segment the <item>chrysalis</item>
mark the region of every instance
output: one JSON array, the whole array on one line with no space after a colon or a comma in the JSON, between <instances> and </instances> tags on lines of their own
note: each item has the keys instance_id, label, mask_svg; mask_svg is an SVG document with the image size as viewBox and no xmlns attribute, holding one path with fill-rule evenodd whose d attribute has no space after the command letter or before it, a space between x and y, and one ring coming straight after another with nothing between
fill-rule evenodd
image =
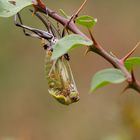
<instances>
[{"instance_id":1,"label":"chrysalis","mask_svg":"<svg viewBox=\"0 0 140 140\"><path fill-rule=\"evenodd\" d=\"M64 56L59 58L56 60L51 60L52 51L50 50L46 50L46 73L48 84L48 90L49 92L56 100L65 105L68 105L72 103L77 102L80 98L79 99L79 94L76 87L75 81L74 81L72 72L68 61Z\"/></svg>"}]
</instances>

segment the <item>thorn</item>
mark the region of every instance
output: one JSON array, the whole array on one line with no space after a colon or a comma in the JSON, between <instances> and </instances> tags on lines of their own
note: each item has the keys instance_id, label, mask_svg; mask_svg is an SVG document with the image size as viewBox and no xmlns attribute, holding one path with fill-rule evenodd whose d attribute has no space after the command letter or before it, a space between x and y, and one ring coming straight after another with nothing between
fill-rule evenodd
<instances>
[{"instance_id":1,"label":"thorn","mask_svg":"<svg viewBox=\"0 0 140 140\"><path fill-rule=\"evenodd\" d=\"M127 53L126 56L125 56L120 60L123 62L130 57L140 44L140 42L138 42L134 48L129 52L128 51L128 55Z\"/></svg>"},{"instance_id":2,"label":"thorn","mask_svg":"<svg viewBox=\"0 0 140 140\"><path fill-rule=\"evenodd\" d=\"M79 8L71 17L69 21L69 24L73 19L74 21L76 17L77 18L79 13L80 13L83 8L85 5L87 1L88 0L85 0Z\"/></svg>"},{"instance_id":3,"label":"thorn","mask_svg":"<svg viewBox=\"0 0 140 140\"><path fill-rule=\"evenodd\" d=\"M90 35L92 42L93 40L94 46L99 47L101 46L96 42L96 40L94 38L92 33L90 29L88 29L88 31Z\"/></svg>"},{"instance_id":4,"label":"thorn","mask_svg":"<svg viewBox=\"0 0 140 140\"><path fill-rule=\"evenodd\" d=\"M87 53L91 52L90 51L90 48L88 46L84 53L84 56L88 54Z\"/></svg>"},{"instance_id":5,"label":"thorn","mask_svg":"<svg viewBox=\"0 0 140 140\"><path fill-rule=\"evenodd\" d=\"M74 19L75 18L76 18L81 11L85 5L87 1L88 0L85 0L80 7L73 16L73 21Z\"/></svg>"},{"instance_id":6,"label":"thorn","mask_svg":"<svg viewBox=\"0 0 140 140\"><path fill-rule=\"evenodd\" d=\"M134 82L137 80L135 78L133 68L131 72L132 80Z\"/></svg>"},{"instance_id":7,"label":"thorn","mask_svg":"<svg viewBox=\"0 0 140 140\"><path fill-rule=\"evenodd\" d=\"M70 23L70 22L75 20L75 17L76 19L79 13L80 13L87 1L88 0L85 0L80 7L71 17L67 23L64 27L63 31L64 33L64 31Z\"/></svg>"},{"instance_id":8,"label":"thorn","mask_svg":"<svg viewBox=\"0 0 140 140\"><path fill-rule=\"evenodd\" d=\"M128 84L122 91L120 94L121 95L123 95L125 91L129 89L130 87Z\"/></svg>"}]
</instances>

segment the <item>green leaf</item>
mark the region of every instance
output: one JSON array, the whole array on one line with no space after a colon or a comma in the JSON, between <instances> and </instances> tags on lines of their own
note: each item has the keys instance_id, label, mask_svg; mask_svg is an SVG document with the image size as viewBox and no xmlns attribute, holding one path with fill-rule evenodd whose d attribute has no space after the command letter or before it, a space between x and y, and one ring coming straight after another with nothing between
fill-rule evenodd
<instances>
[{"instance_id":1,"label":"green leaf","mask_svg":"<svg viewBox=\"0 0 140 140\"><path fill-rule=\"evenodd\" d=\"M94 27L97 22L97 19L90 16L84 15L82 16L81 16L77 18L76 18L75 22L78 24L79 24L88 28L90 28Z\"/></svg>"},{"instance_id":2,"label":"green leaf","mask_svg":"<svg viewBox=\"0 0 140 140\"><path fill-rule=\"evenodd\" d=\"M110 83L112 83L116 84L121 83L126 80L126 78L123 73L119 70L114 68L109 68L111 69L105 69L100 71L96 73L92 80L91 85L90 92L91 90L91 92L96 90L97 89L106 85Z\"/></svg>"},{"instance_id":3,"label":"green leaf","mask_svg":"<svg viewBox=\"0 0 140 140\"><path fill-rule=\"evenodd\" d=\"M134 65L140 65L140 57L130 57L132 58L128 58L125 62L125 67L129 70L131 71L133 69Z\"/></svg>"},{"instance_id":4,"label":"green leaf","mask_svg":"<svg viewBox=\"0 0 140 140\"><path fill-rule=\"evenodd\" d=\"M70 34L72 35L68 35L60 39L53 47L53 51L52 58L53 60L58 58L66 53L70 50L76 48L84 46L82 45L89 46L90 46L94 43L90 40L86 39L83 37L79 35L75 34Z\"/></svg>"},{"instance_id":5,"label":"green leaf","mask_svg":"<svg viewBox=\"0 0 140 140\"><path fill-rule=\"evenodd\" d=\"M0 0L0 17L8 17L12 16L18 12L22 9L25 8L25 7L31 5L32 3L33 5L32 0Z\"/></svg>"}]
</instances>

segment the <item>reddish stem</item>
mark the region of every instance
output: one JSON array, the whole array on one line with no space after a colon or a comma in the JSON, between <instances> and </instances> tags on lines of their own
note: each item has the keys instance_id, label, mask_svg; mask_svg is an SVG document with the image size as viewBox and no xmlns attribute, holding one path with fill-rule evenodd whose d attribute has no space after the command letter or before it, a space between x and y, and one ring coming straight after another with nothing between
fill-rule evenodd
<instances>
[{"instance_id":1,"label":"reddish stem","mask_svg":"<svg viewBox=\"0 0 140 140\"><path fill-rule=\"evenodd\" d=\"M101 45L96 41L92 34L90 30L89 31L91 38L92 42L93 40L94 45L92 46L90 46L90 50L100 55L101 56L110 63L116 68L121 70L127 78L127 81L129 85L129 87L135 90L140 93L140 84L137 80L133 80L136 78L134 78L134 74L129 73L129 72L125 67L123 61L131 55L134 51L137 46L129 53L122 59L117 59L119 58L114 57L107 52L107 51L103 49ZM38 10L39 11L44 13L47 14L58 22L62 24L65 28L65 25L67 25L67 28L74 33L78 34L86 38L87 39L89 39L89 37L88 37L82 32L78 28L72 20L69 24L69 20L57 14L57 13L50 9L46 7L45 8L45 4L40 0L37 0L38 4L39 5L35 5L35 6Z\"/></svg>"}]
</instances>

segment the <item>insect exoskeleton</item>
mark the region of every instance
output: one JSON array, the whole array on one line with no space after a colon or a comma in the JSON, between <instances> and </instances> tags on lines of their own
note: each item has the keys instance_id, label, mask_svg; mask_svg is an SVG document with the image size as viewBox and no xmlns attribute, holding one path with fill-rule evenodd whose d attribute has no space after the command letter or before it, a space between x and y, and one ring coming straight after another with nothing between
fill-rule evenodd
<instances>
[{"instance_id":1,"label":"insect exoskeleton","mask_svg":"<svg viewBox=\"0 0 140 140\"><path fill-rule=\"evenodd\" d=\"M51 60L51 58L52 52L49 50L47 50L46 55L46 72L48 83L48 90L49 92L56 100L65 105L68 105L75 102L79 101L79 94L76 87L75 83L70 66L68 61L64 56L63 58L61 57L56 60Z\"/></svg>"}]
</instances>

